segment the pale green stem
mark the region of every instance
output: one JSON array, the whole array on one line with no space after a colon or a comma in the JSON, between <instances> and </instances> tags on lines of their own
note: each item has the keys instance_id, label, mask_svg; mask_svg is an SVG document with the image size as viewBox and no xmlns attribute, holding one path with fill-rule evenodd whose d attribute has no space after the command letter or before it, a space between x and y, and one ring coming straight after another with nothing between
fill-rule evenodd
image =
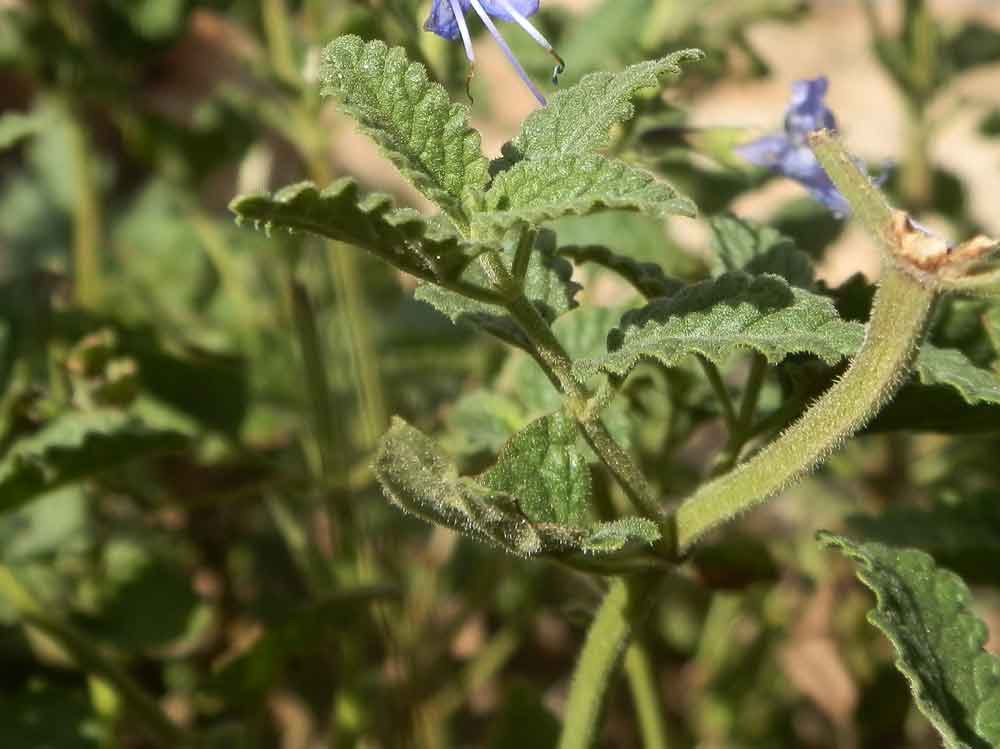
<instances>
[{"instance_id":1,"label":"pale green stem","mask_svg":"<svg viewBox=\"0 0 1000 749\"><path fill-rule=\"evenodd\" d=\"M24 623L32 626L50 637L70 655L77 666L86 673L104 680L117 693L126 709L154 742L165 749L179 749L196 746L194 737L171 720L163 711L155 699L151 696L124 670L110 659L82 633L55 616L22 585L9 567L0 565L0 594L15 610Z\"/></svg>"},{"instance_id":2,"label":"pale green stem","mask_svg":"<svg viewBox=\"0 0 1000 749\"><path fill-rule=\"evenodd\" d=\"M935 292L923 285L905 270L886 264L876 297L865 342L843 377L777 440L734 470L704 485L681 505L676 515L678 546L682 553L710 530L770 498L810 471L870 420L892 396L908 372L928 319Z\"/></svg>"},{"instance_id":3,"label":"pale green stem","mask_svg":"<svg viewBox=\"0 0 1000 749\"><path fill-rule=\"evenodd\" d=\"M671 742L668 728L663 709L663 700L648 650L642 641L637 639L629 645L625 655L624 668L635 706L644 749L669 749Z\"/></svg>"},{"instance_id":4,"label":"pale green stem","mask_svg":"<svg viewBox=\"0 0 1000 749\"><path fill-rule=\"evenodd\" d=\"M99 305L102 295L102 285L100 251L102 217L90 140L83 124L71 109L70 114L70 135L75 183L74 216L73 272L76 301L81 307L94 308Z\"/></svg>"},{"instance_id":5,"label":"pale green stem","mask_svg":"<svg viewBox=\"0 0 1000 749\"><path fill-rule=\"evenodd\" d=\"M616 579L611 585L590 627L573 676L564 717L558 749L589 749L597 743L600 721L608 691L623 654L636 628L645 618L655 600L655 593L663 578L661 574Z\"/></svg>"}]
</instances>

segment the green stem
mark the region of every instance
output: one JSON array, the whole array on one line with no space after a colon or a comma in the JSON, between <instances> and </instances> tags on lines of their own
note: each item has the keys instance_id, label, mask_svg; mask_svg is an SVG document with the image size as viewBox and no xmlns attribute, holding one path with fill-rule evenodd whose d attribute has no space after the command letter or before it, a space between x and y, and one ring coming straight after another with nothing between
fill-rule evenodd
<instances>
[{"instance_id":1,"label":"green stem","mask_svg":"<svg viewBox=\"0 0 1000 749\"><path fill-rule=\"evenodd\" d=\"M730 395L717 366L699 353L696 358L704 371L714 392L723 409L723 414L730 434L735 433L737 426L737 416Z\"/></svg>"},{"instance_id":2,"label":"green stem","mask_svg":"<svg viewBox=\"0 0 1000 749\"><path fill-rule=\"evenodd\" d=\"M102 292L100 257L101 227L102 219L91 146L87 132L83 124L71 109L70 120L70 138L75 182L73 259L74 263L74 284L77 303L83 307L94 308L100 303Z\"/></svg>"},{"instance_id":3,"label":"green stem","mask_svg":"<svg viewBox=\"0 0 1000 749\"><path fill-rule=\"evenodd\" d=\"M635 640L629 646L625 656L624 667L638 718L644 749L669 749L671 743L667 724L663 710L663 701L648 650L640 640Z\"/></svg>"},{"instance_id":4,"label":"green stem","mask_svg":"<svg viewBox=\"0 0 1000 749\"><path fill-rule=\"evenodd\" d=\"M505 299L505 307L532 342L536 361L559 386L566 398L567 406L587 441L619 482L639 512L645 516L658 522L664 531L671 530L671 526L666 523L654 494L645 477L628 454L614 439L600 419L600 410L594 407L590 392L573 375L572 362L565 350L534 306L524 295L517 283L494 252L484 256L484 268ZM672 538L664 534L664 543L672 545Z\"/></svg>"},{"instance_id":5,"label":"green stem","mask_svg":"<svg viewBox=\"0 0 1000 749\"><path fill-rule=\"evenodd\" d=\"M155 699L151 696L123 669L111 660L85 636L69 624L57 618L21 584L9 567L0 565L0 594L16 611L24 623L35 627L54 640L68 653L81 670L104 680L116 691L126 708L136 719L156 745L171 749L179 749L196 746L194 737L171 720L163 711Z\"/></svg>"},{"instance_id":6,"label":"green stem","mask_svg":"<svg viewBox=\"0 0 1000 749\"><path fill-rule=\"evenodd\" d=\"M662 574L619 578L612 583L590 627L571 684L558 749L589 749L596 743L600 719L613 675L636 628L649 612L655 599L655 593L663 578Z\"/></svg>"},{"instance_id":7,"label":"green stem","mask_svg":"<svg viewBox=\"0 0 1000 749\"><path fill-rule=\"evenodd\" d=\"M776 441L734 470L704 485L682 504L676 514L678 546L682 553L710 530L768 499L814 468L870 419L891 398L909 370L928 319L935 291L925 286L907 271L887 262L884 269L882 281L876 296L865 342L843 377Z\"/></svg>"},{"instance_id":8,"label":"green stem","mask_svg":"<svg viewBox=\"0 0 1000 749\"><path fill-rule=\"evenodd\" d=\"M712 474L719 475L730 471L737 462L743 448L754 433L753 421L756 411L760 393L767 370L767 360L762 354L754 353L750 371L743 391L739 413L735 415L725 449L721 453Z\"/></svg>"}]
</instances>

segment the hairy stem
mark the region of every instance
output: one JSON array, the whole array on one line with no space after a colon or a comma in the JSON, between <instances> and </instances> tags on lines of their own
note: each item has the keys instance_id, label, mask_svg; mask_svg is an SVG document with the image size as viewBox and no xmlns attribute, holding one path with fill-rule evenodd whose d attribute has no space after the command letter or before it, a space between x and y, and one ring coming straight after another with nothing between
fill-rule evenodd
<instances>
[{"instance_id":1,"label":"hairy stem","mask_svg":"<svg viewBox=\"0 0 1000 749\"><path fill-rule=\"evenodd\" d=\"M612 583L589 629L571 684L558 749L588 749L595 745L601 716L613 675L636 628L648 613L655 599L655 593L663 578L662 574L619 578Z\"/></svg>"},{"instance_id":2,"label":"hairy stem","mask_svg":"<svg viewBox=\"0 0 1000 749\"><path fill-rule=\"evenodd\" d=\"M908 372L928 319L935 293L903 269L887 263L875 300L865 342L843 377L776 441L736 469L704 485L682 504L676 514L678 547L682 553L707 532L771 497L811 470L873 417L892 396Z\"/></svg>"}]
</instances>

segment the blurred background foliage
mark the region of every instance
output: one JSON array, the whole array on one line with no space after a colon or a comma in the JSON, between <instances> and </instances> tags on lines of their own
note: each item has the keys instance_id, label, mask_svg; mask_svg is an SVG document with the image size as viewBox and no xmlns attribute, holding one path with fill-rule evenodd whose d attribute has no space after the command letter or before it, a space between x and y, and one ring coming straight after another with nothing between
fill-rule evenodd
<instances>
[{"instance_id":1,"label":"blurred background foliage","mask_svg":"<svg viewBox=\"0 0 1000 749\"><path fill-rule=\"evenodd\" d=\"M0 706L3 745L12 749L205 745L226 747L421 746L551 747L580 635L601 592L595 581L548 563L515 561L402 515L383 501L369 470L370 451L393 413L439 435L469 471L483 467L511 433L553 407L555 392L524 357L452 323L412 297L412 282L365 255L297 236L267 237L235 227L225 207L234 194L308 178L323 183L348 172L418 208L426 208L317 94L318 50L338 34L353 33L403 46L461 100L467 75L461 48L420 32L429 3L399 0L0 0ZM942 391L941 402L901 402L790 500L752 517L676 575L626 671L629 681L649 670L669 717L669 747L937 747L930 728L917 719L885 645L863 619L870 597L814 546L810 530L853 523L874 534L876 512L958 513L978 534L974 552L913 519L909 539L983 586L995 585L1000 553L996 408L973 409ZM961 116L985 139L1000 135L1000 104L962 82L984 73L997 91L1000 31L977 3L811 3L792 0L603 0L545 4L536 20L569 63L565 82L692 45L709 53L668 96L642 99L639 117L615 136L615 151L663 173L709 215L732 209L771 221L817 260L844 313L863 320L871 290L862 276L840 283L860 266L842 224L796 192L737 162L728 149L751 130L779 129L788 76L831 75L834 95L852 96L834 56L825 69L800 71L772 41L774 33L814 38L835 21L861 33L864 56L900 106L900 140L863 134L850 113L838 112L872 157L895 161L889 186L896 200L956 236L998 226L964 176L936 160L938 134ZM719 440L718 404L695 370L648 368L631 379L618 429L666 496L679 496L703 479ZM709 238L703 224L603 215L555 223L561 244L601 244L690 280L710 272ZM940 311L934 339L999 372L1000 311L986 302L953 302ZM487 57L474 83L474 117L495 153L530 105ZM788 362L764 392L780 430L783 400L807 400L837 373L813 362ZM636 711L623 687L608 707L607 746L639 745ZM588 293L604 307L631 303L615 275L588 267ZM546 80L552 63L517 32L508 39L537 79ZM983 587L980 614L1000 632L1000 596ZM753 106L744 94L772 80L776 97ZM995 190L1000 151L981 145ZM963 437L891 431L899 427L960 430ZM616 502L610 477L596 473L595 487Z\"/></svg>"}]
</instances>

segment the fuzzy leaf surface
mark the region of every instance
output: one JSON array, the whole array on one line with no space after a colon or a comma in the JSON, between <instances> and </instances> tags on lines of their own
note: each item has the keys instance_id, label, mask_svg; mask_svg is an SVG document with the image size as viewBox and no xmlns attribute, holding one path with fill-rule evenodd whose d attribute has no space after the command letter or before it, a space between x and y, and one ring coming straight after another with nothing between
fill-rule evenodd
<instances>
[{"instance_id":1,"label":"fuzzy leaf surface","mask_svg":"<svg viewBox=\"0 0 1000 749\"><path fill-rule=\"evenodd\" d=\"M401 47L388 48L382 41L365 42L357 36L349 35L338 38L325 48L321 70L322 94L337 98L345 112L357 120L362 130L380 146L383 152L416 187L458 223L468 223L464 203L468 194L483 191L488 179L488 162L482 153L480 134L468 125L468 106L451 102L445 88L428 79L426 69L418 63L410 63Z\"/></svg>"},{"instance_id":2,"label":"fuzzy leaf surface","mask_svg":"<svg viewBox=\"0 0 1000 749\"><path fill-rule=\"evenodd\" d=\"M531 423L508 442L494 467L477 477L459 477L457 469L433 440L397 417L380 442L373 469L389 500L405 511L521 557L551 554L571 562L574 553L610 558L628 544L648 544L660 538L654 523L638 518L626 518L610 523L594 523L589 511L590 477L586 461L576 449L576 427L565 415L555 413Z\"/></svg>"},{"instance_id":3,"label":"fuzzy leaf surface","mask_svg":"<svg viewBox=\"0 0 1000 749\"><path fill-rule=\"evenodd\" d=\"M624 376L642 359L655 360L672 367L689 354L700 354L719 364L738 350L755 350L774 364L792 354L804 352L815 354L832 365L855 348L860 326L841 320L831 300L788 285L785 280L774 276L753 276L736 272L687 287L670 298L656 300L644 307L625 313L619 326L608 335L608 355L602 359L582 360L578 365L580 374L585 375L598 369Z\"/></svg>"},{"instance_id":4,"label":"fuzzy leaf surface","mask_svg":"<svg viewBox=\"0 0 1000 749\"><path fill-rule=\"evenodd\" d=\"M967 356L957 349L942 349L929 344L923 344L916 362L916 368L921 382L926 385L944 385L955 389L965 401L972 405L983 403L992 404L1000 404L1000 374L976 366Z\"/></svg>"},{"instance_id":5,"label":"fuzzy leaf surface","mask_svg":"<svg viewBox=\"0 0 1000 749\"><path fill-rule=\"evenodd\" d=\"M657 217L673 215L696 216L695 205L667 184L658 180L651 174L619 161L612 160L596 154L572 154L521 162L497 176L486 195L485 211L474 216L478 226L501 230L520 222L535 224L569 215L584 215L601 210L625 210Z\"/></svg>"},{"instance_id":6,"label":"fuzzy leaf surface","mask_svg":"<svg viewBox=\"0 0 1000 749\"><path fill-rule=\"evenodd\" d=\"M520 507L532 522L557 524L573 527L587 527L592 521L590 510L591 482L590 470L586 457L575 448L578 435L574 420L559 411L536 420L514 435L499 454L497 464L481 476L480 480L488 487L517 497Z\"/></svg>"},{"instance_id":7,"label":"fuzzy leaf surface","mask_svg":"<svg viewBox=\"0 0 1000 749\"><path fill-rule=\"evenodd\" d=\"M655 263L639 261L624 255L620 255L601 245L592 245L578 246L571 245L558 248L558 254L578 264L587 262L602 266L616 273L631 284L641 294L647 298L652 298L669 296L683 288L685 283L666 274L660 266Z\"/></svg>"},{"instance_id":8,"label":"fuzzy leaf surface","mask_svg":"<svg viewBox=\"0 0 1000 749\"><path fill-rule=\"evenodd\" d=\"M593 152L609 145L609 132L612 126L630 119L634 116L635 110L632 100L638 91L645 88L659 88L665 78L676 78L680 76L682 63L700 61L704 56L700 50L689 49L676 52L665 57L632 65L619 73L599 72L587 75L577 84L556 93L547 107L537 110L526 119L520 133L512 143L513 151L519 158L532 160Z\"/></svg>"},{"instance_id":9,"label":"fuzzy leaf surface","mask_svg":"<svg viewBox=\"0 0 1000 749\"><path fill-rule=\"evenodd\" d=\"M836 549L858 564L858 578L876 594L877 606L868 615L869 621L886 635L897 651L896 665L908 681L917 706L935 727L949 749L987 749L1000 745L1000 659L984 650L988 635L987 626L973 614L971 596L964 582L954 573L936 566L933 559L922 551L894 547L874 542L860 543L822 531L818 538L823 545Z\"/></svg>"},{"instance_id":10,"label":"fuzzy leaf surface","mask_svg":"<svg viewBox=\"0 0 1000 749\"><path fill-rule=\"evenodd\" d=\"M492 491L470 479L460 477L456 468L433 440L397 417L380 441L373 466L375 475L390 501L406 512L464 534L476 540L505 549L519 555L527 556L541 552L541 538L517 507L516 501L506 493Z\"/></svg>"},{"instance_id":11,"label":"fuzzy leaf surface","mask_svg":"<svg viewBox=\"0 0 1000 749\"><path fill-rule=\"evenodd\" d=\"M0 512L11 510L61 486L86 479L145 456L179 449L187 445L187 437L176 430L155 428L118 411L69 412L53 419L39 431L16 442L0 462Z\"/></svg>"},{"instance_id":12,"label":"fuzzy leaf surface","mask_svg":"<svg viewBox=\"0 0 1000 749\"><path fill-rule=\"evenodd\" d=\"M713 234L712 245L715 255L712 274L717 276L729 271L743 271L753 274L768 273L782 277L793 286L808 289L813 288L815 275L812 262L808 255L797 248L792 240L771 227L757 225L729 214L713 217L710 222Z\"/></svg>"},{"instance_id":13,"label":"fuzzy leaf surface","mask_svg":"<svg viewBox=\"0 0 1000 749\"><path fill-rule=\"evenodd\" d=\"M554 256L552 234L541 232L530 259L525 277L525 294L546 320L552 321L576 306L574 298L581 287L571 280L572 265L564 259ZM433 284L423 284L415 291L415 298L430 304L453 321L467 323L480 328L515 346L530 350L530 343L521 330L501 306L478 301ZM485 287L489 282L481 261L477 259L470 263L461 276L464 281ZM513 252L504 252L502 260L510 270Z\"/></svg>"},{"instance_id":14,"label":"fuzzy leaf surface","mask_svg":"<svg viewBox=\"0 0 1000 749\"><path fill-rule=\"evenodd\" d=\"M321 192L311 183L304 182L288 186L272 195L258 194L236 197L229 206L239 221L251 221L269 231L276 228L306 232L357 246L371 252L397 268L425 280L436 281L456 278L481 249L479 245L467 242L439 225L432 224L414 210L394 208L390 197L383 194L361 195L357 183L351 178L340 178Z\"/></svg>"},{"instance_id":15,"label":"fuzzy leaf surface","mask_svg":"<svg viewBox=\"0 0 1000 749\"><path fill-rule=\"evenodd\" d=\"M630 544L651 545L660 539L661 535L656 523L647 518L633 517L624 517L613 521L599 523L592 528L588 536L584 539L581 548L586 553L610 553L619 551Z\"/></svg>"}]
</instances>

